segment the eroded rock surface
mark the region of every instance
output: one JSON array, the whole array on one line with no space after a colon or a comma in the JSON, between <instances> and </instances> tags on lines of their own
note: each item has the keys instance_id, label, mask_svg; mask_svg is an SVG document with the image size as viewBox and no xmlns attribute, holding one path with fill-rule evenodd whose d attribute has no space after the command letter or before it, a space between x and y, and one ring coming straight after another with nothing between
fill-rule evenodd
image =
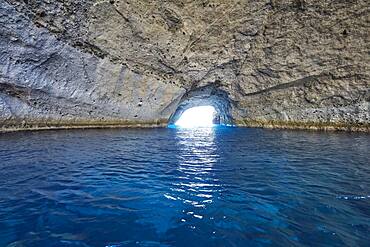
<instances>
[{"instance_id":1,"label":"eroded rock surface","mask_svg":"<svg viewBox=\"0 0 370 247\"><path fill-rule=\"evenodd\" d=\"M118 125L157 124L165 123L175 111L186 95L203 87L213 87L226 93L231 108L230 113L235 123L242 125L287 127L356 129L369 131L370 118L369 47L370 6L366 0L351 1L257 0L236 1L232 0L155 0L83 0L50 1L46 0L0 0L0 125L4 128L14 127Z\"/></svg>"}]
</instances>

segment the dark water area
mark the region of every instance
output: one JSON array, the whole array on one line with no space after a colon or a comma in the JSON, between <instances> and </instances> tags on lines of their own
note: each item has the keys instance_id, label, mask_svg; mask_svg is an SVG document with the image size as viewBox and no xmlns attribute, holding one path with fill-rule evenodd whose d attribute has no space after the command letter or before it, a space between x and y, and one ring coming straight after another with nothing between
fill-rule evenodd
<instances>
[{"instance_id":1,"label":"dark water area","mask_svg":"<svg viewBox=\"0 0 370 247\"><path fill-rule=\"evenodd\" d=\"M321 132L270 130L242 128L216 128L195 130L165 129L78 130L9 133L0 135L0 246L202 246L370 246L370 135L358 133Z\"/></svg>"}]
</instances>

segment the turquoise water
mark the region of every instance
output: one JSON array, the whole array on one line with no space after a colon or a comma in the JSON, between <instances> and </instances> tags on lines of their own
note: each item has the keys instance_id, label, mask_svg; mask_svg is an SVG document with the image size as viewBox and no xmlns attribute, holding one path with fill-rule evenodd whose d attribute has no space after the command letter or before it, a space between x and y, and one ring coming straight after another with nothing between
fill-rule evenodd
<instances>
[{"instance_id":1,"label":"turquoise water","mask_svg":"<svg viewBox=\"0 0 370 247\"><path fill-rule=\"evenodd\" d=\"M191 130L165 129L77 130L9 133L0 135L0 246L335 246L370 246L370 135L357 133L289 131L223 127L223 128Z\"/></svg>"}]
</instances>

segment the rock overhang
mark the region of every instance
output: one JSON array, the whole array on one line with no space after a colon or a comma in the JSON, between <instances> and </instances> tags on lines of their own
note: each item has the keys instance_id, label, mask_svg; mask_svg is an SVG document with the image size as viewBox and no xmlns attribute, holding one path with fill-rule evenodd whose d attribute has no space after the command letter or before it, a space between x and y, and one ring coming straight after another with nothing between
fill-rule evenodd
<instances>
[{"instance_id":1,"label":"rock overhang","mask_svg":"<svg viewBox=\"0 0 370 247\"><path fill-rule=\"evenodd\" d=\"M282 2L276 1L239 1L235 0L207 1L109 1L69 0L61 2L40 0L30 1L0 0L1 20L2 24L0 44L2 52L0 64L2 87L8 89L0 91L0 109L3 123L10 120L14 123L32 120L51 123L60 122L75 124L81 120L129 120L134 122L147 121L154 122L168 118L185 105L212 103L220 109L228 109L228 116L236 123L265 125L274 122L274 126L295 125L310 126L344 126L369 130L369 66L367 60L369 38L366 23L366 1L358 1L354 4L343 1L334 2L322 0L315 2L290 0ZM196 95L193 100L187 97L193 92L209 85L224 91L228 99ZM31 96L39 92L46 96L37 100ZM24 93L14 97L20 87Z\"/></svg>"}]
</instances>

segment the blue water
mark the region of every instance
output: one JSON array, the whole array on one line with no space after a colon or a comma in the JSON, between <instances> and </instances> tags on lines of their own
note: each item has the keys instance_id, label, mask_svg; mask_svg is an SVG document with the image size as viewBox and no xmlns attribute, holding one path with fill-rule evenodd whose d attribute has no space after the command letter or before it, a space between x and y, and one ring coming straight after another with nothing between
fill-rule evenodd
<instances>
[{"instance_id":1,"label":"blue water","mask_svg":"<svg viewBox=\"0 0 370 247\"><path fill-rule=\"evenodd\" d=\"M6 133L0 135L0 246L226 246L370 246L370 135L357 133L314 132L270 130L241 128L217 128L197 130L162 129L80 130Z\"/></svg>"}]
</instances>

